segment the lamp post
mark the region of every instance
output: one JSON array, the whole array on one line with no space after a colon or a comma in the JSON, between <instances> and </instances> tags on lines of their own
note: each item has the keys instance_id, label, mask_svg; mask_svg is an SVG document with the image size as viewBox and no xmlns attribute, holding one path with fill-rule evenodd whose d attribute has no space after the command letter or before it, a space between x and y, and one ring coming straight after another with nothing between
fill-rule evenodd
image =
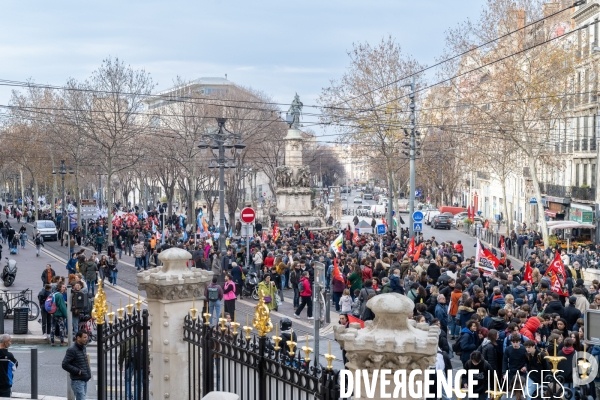
<instances>
[{"instance_id":1,"label":"lamp post","mask_svg":"<svg viewBox=\"0 0 600 400\"><path fill-rule=\"evenodd\" d=\"M225 228L224 197L224 170L227 168L237 168L233 158L229 158L225 156L225 151L227 150L241 154L246 145L242 142L241 135L230 132L225 127L226 118L217 118L218 127L216 131L203 135L201 141L198 146L204 155L210 147L215 158L210 160L208 168L219 168L219 249L221 253L221 270L225 269L226 246L225 237L226 233Z\"/></svg>"},{"instance_id":2,"label":"lamp post","mask_svg":"<svg viewBox=\"0 0 600 400\"><path fill-rule=\"evenodd\" d=\"M65 187L65 175L68 173L73 175L73 168L65 166L65 160L60 160L61 165L59 167L58 171L54 168L51 174L56 175L57 173L61 175L62 187L62 198L61 225L64 231L69 232L68 218L66 215L66 210ZM71 247L69 243L70 238L68 238L67 246Z\"/></svg>"}]
</instances>

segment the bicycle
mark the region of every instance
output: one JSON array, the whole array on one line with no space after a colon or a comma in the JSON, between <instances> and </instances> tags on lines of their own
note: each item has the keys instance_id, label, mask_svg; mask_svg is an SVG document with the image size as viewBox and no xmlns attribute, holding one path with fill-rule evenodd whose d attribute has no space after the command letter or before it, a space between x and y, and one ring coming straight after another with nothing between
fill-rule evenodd
<instances>
[{"instance_id":1,"label":"bicycle","mask_svg":"<svg viewBox=\"0 0 600 400\"><path fill-rule=\"evenodd\" d=\"M14 308L28 308L28 320L33 321L37 319L40 313L40 309L39 305L35 302L29 300L26 296L26 294L29 289L25 289L18 294L20 295L10 298L9 297L9 292L6 290L2 290L2 299L4 303L4 318L6 318L13 313Z\"/></svg>"}]
</instances>

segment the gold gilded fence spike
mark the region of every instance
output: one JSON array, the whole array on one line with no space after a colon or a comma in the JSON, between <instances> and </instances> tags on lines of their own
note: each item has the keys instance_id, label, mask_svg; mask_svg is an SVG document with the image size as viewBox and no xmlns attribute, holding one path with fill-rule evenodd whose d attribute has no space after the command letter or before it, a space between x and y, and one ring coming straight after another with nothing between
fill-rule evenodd
<instances>
[{"instance_id":1,"label":"gold gilded fence spike","mask_svg":"<svg viewBox=\"0 0 600 400\"><path fill-rule=\"evenodd\" d=\"M96 321L97 324L104 324L106 315L108 311L108 305L107 307L106 297L105 293L103 289L103 280L99 278L98 283L98 290L95 296L94 301L94 306L92 312L92 316Z\"/></svg>"},{"instance_id":2,"label":"gold gilded fence spike","mask_svg":"<svg viewBox=\"0 0 600 400\"><path fill-rule=\"evenodd\" d=\"M259 299L258 303L255 308L255 314L252 323L253 327L257 330L259 336L264 337L273 330L273 326L270 317L270 311L268 307L264 301L264 296L260 290L259 292Z\"/></svg>"}]
</instances>

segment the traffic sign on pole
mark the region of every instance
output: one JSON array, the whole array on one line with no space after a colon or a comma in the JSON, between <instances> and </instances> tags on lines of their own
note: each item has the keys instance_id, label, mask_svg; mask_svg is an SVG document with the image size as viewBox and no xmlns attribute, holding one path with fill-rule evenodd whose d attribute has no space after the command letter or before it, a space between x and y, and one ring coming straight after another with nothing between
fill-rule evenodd
<instances>
[{"instance_id":1,"label":"traffic sign on pole","mask_svg":"<svg viewBox=\"0 0 600 400\"><path fill-rule=\"evenodd\" d=\"M386 233L386 226L384 224L381 224L377 225L377 234L379 234L381 235Z\"/></svg>"},{"instance_id":2,"label":"traffic sign on pole","mask_svg":"<svg viewBox=\"0 0 600 400\"><path fill-rule=\"evenodd\" d=\"M413 221L416 222L422 222L424 218L424 216L422 212L417 210L418 211L414 211L412 217L413 215Z\"/></svg>"},{"instance_id":3,"label":"traffic sign on pole","mask_svg":"<svg viewBox=\"0 0 600 400\"><path fill-rule=\"evenodd\" d=\"M241 232L241 236L244 237L253 237L254 235L254 226L251 224L243 224L242 227Z\"/></svg>"},{"instance_id":4,"label":"traffic sign on pole","mask_svg":"<svg viewBox=\"0 0 600 400\"><path fill-rule=\"evenodd\" d=\"M413 231L416 232L421 232L422 230L422 226L423 226L421 222L414 222L413 225Z\"/></svg>"},{"instance_id":5,"label":"traffic sign on pole","mask_svg":"<svg viewBox=\"0 0 600 400\"><path fill-rule=\"evenodd\" d=\"M256 214L255 210L249 207L247 207L242 209L240 214L240 218L242 222L250 224L251 223L255 220Z\"/></svg>"}]
</instances>

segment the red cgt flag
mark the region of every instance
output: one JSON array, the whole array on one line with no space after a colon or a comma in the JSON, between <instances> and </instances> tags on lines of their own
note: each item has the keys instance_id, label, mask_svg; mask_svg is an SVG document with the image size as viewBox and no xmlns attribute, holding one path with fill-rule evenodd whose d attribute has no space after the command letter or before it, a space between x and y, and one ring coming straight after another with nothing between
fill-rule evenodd
<instances>
[{"instance_id":1,"label":"red cgt flag","mask_svg":"<svg viewBox=\"0 0 600 400\"><path fill-rule=\"evenodd\" d=\"M556 256L550 266L547 270L544 276L550 278L550 290L557 293L562 296L568 296L568 292L565 284L566 280L566 272L559 252L556 252Z\"/></svg>"},{"instance_id":2,"label":"red cgt flag","mask_svg":"<svg viewBox=\"0 0 600 400\"><path fill-rule=\"evenodd\" d=\"M414 254L416 249L415 248L415 241L414 237L412 237L409 244L407 251L407 255L408 257L412 257Z\"/></svg>"},{"instance_id":3,"label":"red cgt flag","mask_svg":"<svg viewBox=\"0 0 600 400\"><path fill-rule=\"evenodd\" d=\"M419 244L416 250L413 260L414 262L418 262L420 256L422 251L423 244Z\"/></svg>"}]
</instances>

